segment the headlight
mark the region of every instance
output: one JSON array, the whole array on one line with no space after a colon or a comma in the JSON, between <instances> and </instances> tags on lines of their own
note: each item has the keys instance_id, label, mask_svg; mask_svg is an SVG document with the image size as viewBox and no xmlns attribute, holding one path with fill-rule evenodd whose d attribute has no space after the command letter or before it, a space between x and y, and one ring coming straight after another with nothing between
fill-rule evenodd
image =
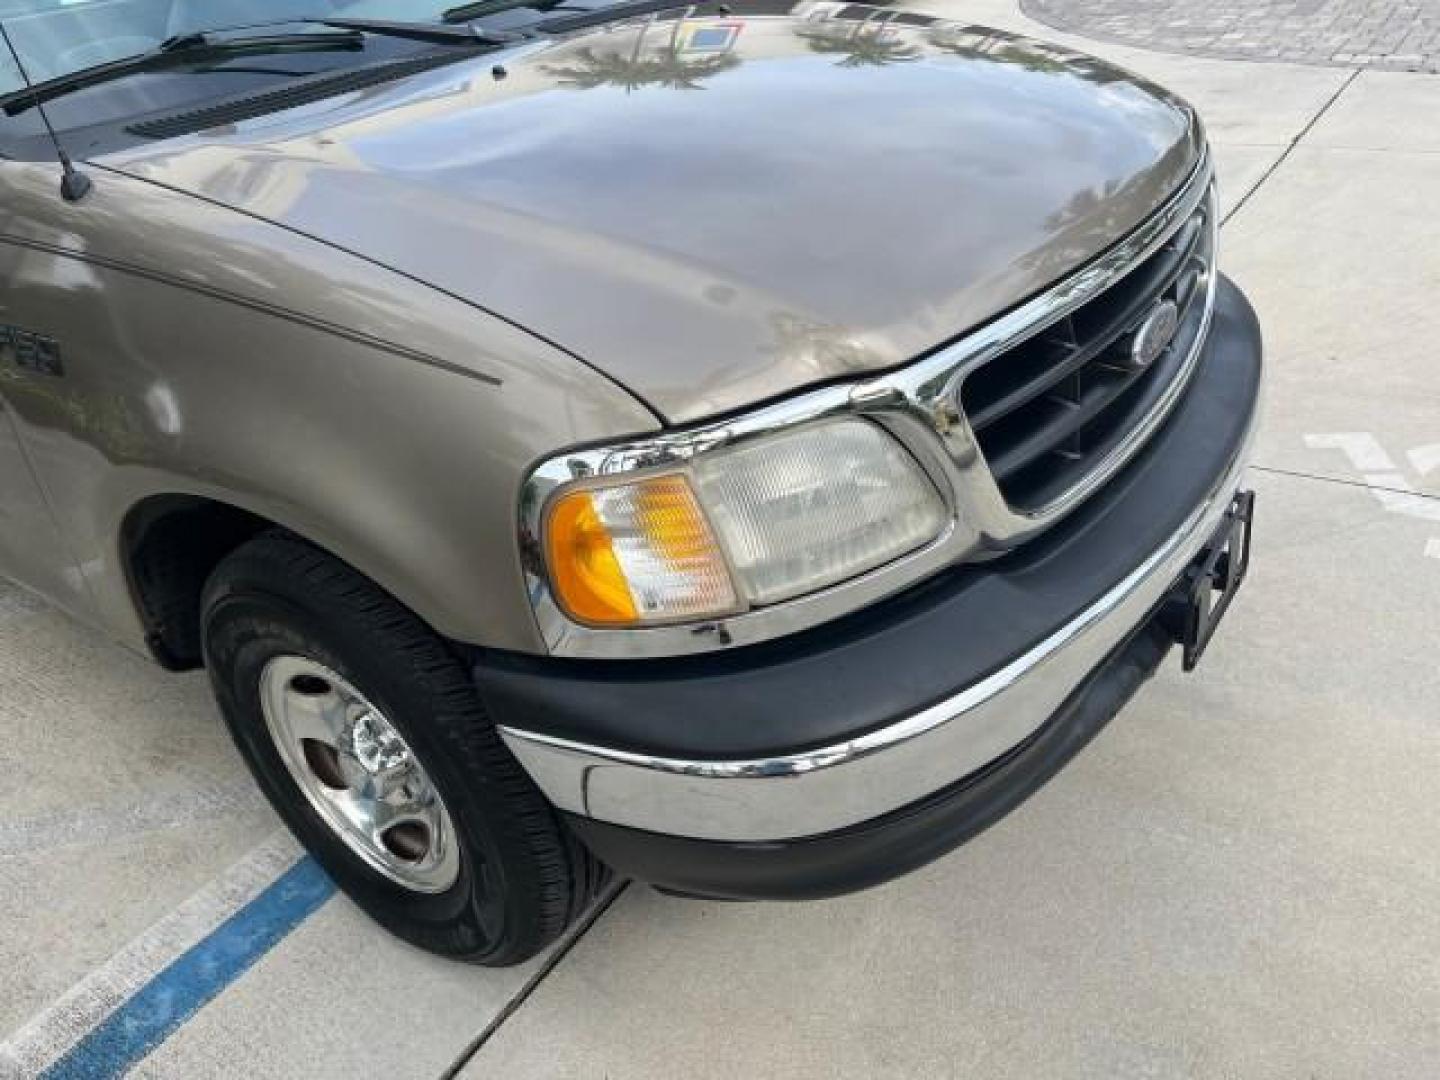
<instances>
[{"instance_id":1,"label":"headlight","mask_svg":"<svg viewBox=\"0 0 1440 1080\"><path fill-rule=\"evenodd\" d=\"M552 591L573 619L593 625L626 626L719 616L817 591L885 564L934 540L950 518L935 487L901 446L875 425L856 418L811 424L698 456L684 469L640 479L593 483L561 493L545 514L545 551Z\"/></svg>"},{"instance_id":2,"label":"headlight","mask_svg":"<svg viewBox=\"0 0 1440 1080\"><path fill-rule=\"evenodd\" d=\"M948 517L937 491L899 444L872 424L854 419L814 425L698 459L694 470L702 500L709 509L749 601L759 604L771 603L826 587L891 561L936 537Z\"/></svg>"}]
</instances>

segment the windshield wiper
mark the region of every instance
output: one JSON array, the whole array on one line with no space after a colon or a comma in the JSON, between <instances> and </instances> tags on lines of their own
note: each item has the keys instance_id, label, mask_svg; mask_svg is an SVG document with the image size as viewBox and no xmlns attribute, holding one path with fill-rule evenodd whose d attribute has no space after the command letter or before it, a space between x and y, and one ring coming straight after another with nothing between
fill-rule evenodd
<instances>
[{"instance_id":1,"label":"windshield wiper","mask_svg":"<svg viewBox=\"0 0 1440 1080\"><path fill-rule=\"evenodd\" d=\"M448 45L485 49L511 43L514 35L486 33L476 28L381 20L295 17L280 22L193 32L171 37L152 50L47 80L21 90L0 96L0 108L10 117L65 94L131 75L168 70L249 53L364 49L364 36L392 37ZM310 25L326 27L328 32L299 32L245 36L227 36L235 31L261 29L265 25Z\"/></svg>"},{"instance_id":2,"label":"windshield wiper","mask_svg":"<svg viewBox=\"0 0 1440 1080\"><path fill-rule=\"evenodd\" d=\"M477 0L447 9L441 17L443 23L448 24L464 23L502 12L522 8L531 8L544 11L563 5L566 0Z\"/></svg>"},{"instance_id":3,"label":"windshield wiper","mask_svg":"<svg viewBox=\"0 0 1440 1080\"><path fill-rule=\"evenodd\" d=\"M542 21L528 29L556 33L598 25L639 15L656 13L674 9L705 7L705 3L697 3L693 0L626 0L594 7L583 7L570 12L565 11L566 0L476 0L450 9L443 13L442 20L448 23L458 23L520 8L530 8L542 11L562 11L557 17Z\"/></svg>"},{"instance_id":4,"label":"windshield wiper","mask_svg":"<svg viewBox=\"0 0 1440 1080\"><path fill-rule=\"evenodd\" d=\"M200 33L177 36L163 42L153 50L86 68L73 73L43 81L0 97L0 106L7 115L13 116L58 97L92 86L133 75L168 70L249 53L269 53L287 51L313 51L354 50L363 48L364 35L356 29L338 32L273 35L218 40Z\"/></svg>"},{"instance_id":5,"label":"windshield wiper","mask_svg":"<svg viewBox=\"0 0 1440 1080\"><path fill-rule=\"evenodd\" d=\"M513 35L487 32L474 27L398 21L323 17L315 19L300 20L336 29L345 29L385 36L442 44L467 45L495 45L508 44L514 40Z\"/></svg>"},{"instance_id":6,"label":"windshield wiper","mask_svg":"<svg viewBox=\"0 0 1440 1080\"><path fill-rule=\"evenodd\" d=\"M285 49L325 48L330 46L353 47L363 42L363 35L357 31L341 32L268 34L249 36L222 36L216 31L197 31L170 37L159 44L153 51L115 61L122 64L134 59L162 54L192 54L198 51L212 51L218 53L230 51L277 51ZM84 74L93 69L86 69L77 74Z\"/></svg>"},{"instance_id":7,"label":"windshield wiper","mask_svg":"<svg viewBox=\"0 0 1440 1080\"><path fill-rule=\"evenodd\" d=\"M587 28L642 15L685 9L692 11L708 5L692 3L687 0L620 0L615 3L556 16L542 21L533 29L546 33L561 33ZM723 4L718 6L721 11L725 10Z\"/></svg>"}]
</instances>

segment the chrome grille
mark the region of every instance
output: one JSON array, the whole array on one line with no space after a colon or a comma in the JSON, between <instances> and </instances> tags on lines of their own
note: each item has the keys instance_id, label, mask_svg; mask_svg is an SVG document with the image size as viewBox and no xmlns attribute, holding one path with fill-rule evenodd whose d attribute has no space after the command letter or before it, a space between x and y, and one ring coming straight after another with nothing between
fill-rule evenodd
<instances>
[{"instance_id":1,"label":"chrome grille","mask_svg":"<svg viewBox=\"0 0 1440 1080\"><path fill-rule=\"evenodd\" d=\"M1214 255L1214 209L1209 196L1157 248L1126 275L1038 333L1003 352L968 373L960 388L960 402L976 441L1006 502L1018 512L1042 512L1095 473L1189 374L1196 345L1208 323L1209 284ZM1178 326L1166 347L1148 364L1139 368L1130 359L1136 333L1150 314L1164 301L1174 302L1179 312Z\"/></svg>"}]
</instances>

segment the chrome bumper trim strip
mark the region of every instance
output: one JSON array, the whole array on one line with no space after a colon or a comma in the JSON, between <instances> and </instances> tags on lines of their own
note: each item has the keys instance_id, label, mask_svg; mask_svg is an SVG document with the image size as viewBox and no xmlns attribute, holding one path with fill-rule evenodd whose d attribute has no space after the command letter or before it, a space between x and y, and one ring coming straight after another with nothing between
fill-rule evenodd
<instances>
[{"instance_id":1,"label":"chrome bumper trim strip","mask_svg":"<svg viewBox=\"0 0 1440 1080\"><path fill-rule=\"evenodd\" d=\"M877 731L820 749L762 759L727 761L687 761L599 747L502 726L501 736L548 798L561 809L616 824L678 836L727 841L779 840L821 834L872 819L916 801L975 772L1025 740L1047 720L1087 675L1146 617L1213 534L1242 480L1256 424L1253 417L1243 447L1225 476L1172 536L1111 590L1070 623L997 672L948 699Z\"/></svg>"}]
</instances>

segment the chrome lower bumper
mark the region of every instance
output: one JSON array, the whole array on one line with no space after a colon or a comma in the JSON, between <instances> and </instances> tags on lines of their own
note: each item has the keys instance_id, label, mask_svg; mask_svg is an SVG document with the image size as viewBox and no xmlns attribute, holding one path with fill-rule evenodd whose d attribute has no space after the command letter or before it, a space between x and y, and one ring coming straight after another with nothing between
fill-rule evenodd
<instances>
[{"instance_id":1,"label":"chrome lower bumper","mask_svg":"<svg viewBox=\"0 0 1440 1080\"><path fill-rule=\"evenodd\" d=\"M614 824L677 836L724 841L782 840L826 833L872 819L917 801L972 774L1019 745L1043 725L1087 675L1148 616L1214 533L1240 485L1254 432L1253 422L1243 446L1224 478L1167 541L1080 616L992 675L939 703L864 736L803 752L753 760L695 761L658 757L581 743L501 726L504 740L549 799L561 809Z\"/></svg>"}]
</instances>

